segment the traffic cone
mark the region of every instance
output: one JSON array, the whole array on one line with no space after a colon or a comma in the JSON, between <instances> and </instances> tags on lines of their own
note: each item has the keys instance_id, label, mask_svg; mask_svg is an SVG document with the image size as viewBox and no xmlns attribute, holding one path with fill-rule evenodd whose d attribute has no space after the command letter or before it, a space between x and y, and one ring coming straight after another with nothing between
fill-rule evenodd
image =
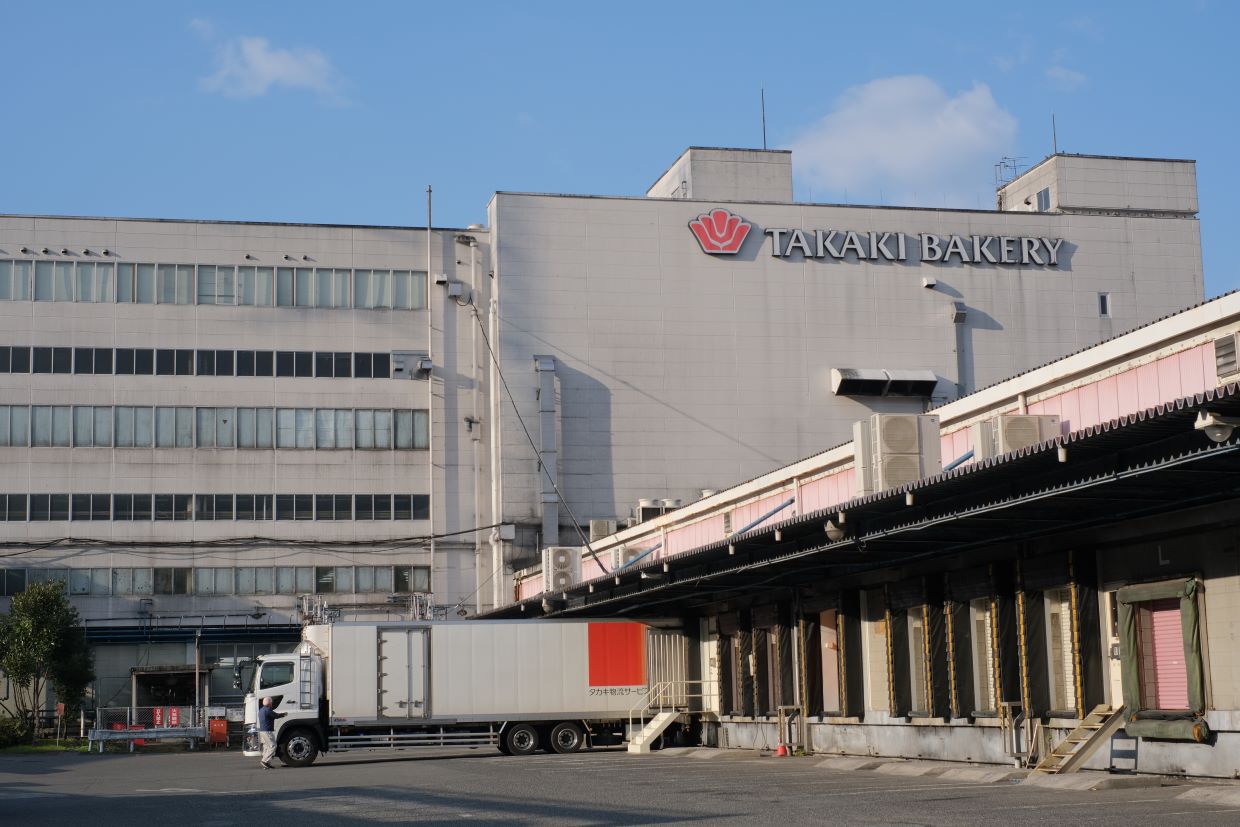
<instances>
[{"instance_id":1,"label":"traffic cone","mask_svg":"<svg viewBox=\"0 0 1240 827\"><path fill-rule=\"evenodd\" d=\"M775 752L776 757L788 757L790 754L788 748L785 744L781 743L777 746L776 754Z\"/></svg>"}]
</instances>

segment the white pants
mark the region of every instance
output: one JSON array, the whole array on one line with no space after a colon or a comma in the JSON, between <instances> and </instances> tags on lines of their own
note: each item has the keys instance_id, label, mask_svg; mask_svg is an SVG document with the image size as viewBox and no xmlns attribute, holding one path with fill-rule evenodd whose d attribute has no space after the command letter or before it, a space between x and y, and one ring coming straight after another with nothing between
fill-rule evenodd
<instances>
[{"instance_id":1,"label":"white pants","mask_svg":"<svg viewBox=\"0 0 1240 827\"><path fill-rule=\"evenodd\" d=\"M261 759L262 763L267 764L276 756L276 741L274 732L263 732L259 731L259 736L262 749L262 755Z\"/></svg>"}]
</instances>

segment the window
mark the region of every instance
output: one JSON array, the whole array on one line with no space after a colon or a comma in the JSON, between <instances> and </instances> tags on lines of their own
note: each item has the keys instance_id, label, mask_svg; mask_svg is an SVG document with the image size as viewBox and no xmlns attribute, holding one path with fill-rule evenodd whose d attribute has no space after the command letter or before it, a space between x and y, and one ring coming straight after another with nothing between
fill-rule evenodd
<instances>
[{"instance_id":1,"label":"window","mask_svg":"<svg viewBox=\"0 0 1240 827\"><path fill-rule=\"evenodd\" d=\"M277 567L275 571L276 579L276 593L281 594L309 593L313 591L314 580L313 582L314 569L310 567Z\"/></svg>"},{"instance_id":2,"label":"window","mask_svg":"<svg viewBox=\"0 0 1240 827\"><path fill-rule=\"evenodd\" d=\"M418 520L428 520L431 518L430 511L430 495L412 495L411 519Z\"/></svg>"},{"instance_id":3,"label":"window","mask_svg":"<svg viewBox=\"0 0 1240 827\"><path fill-rule=\"evenodd\" d=\"M111 407L74 406L73 411L73 445L79 447L111 447Z\"/></svg>"},{"instance_id":4,"label":"window","mask_svg":"<svg viewBox=\"0 0 1240 827\"><path fill-rule=\"evenodd\" d=\"M25 569L0 569L0 595L9 596L14 596L24 591L26 587L27 578Z\"/></svg>"},{"instance_id":5,"label":"window","mask_svg":"<svg viewBox=\"0 0 1240 827\"><path fill-rule=\"evenodd\" d=\"M263 690L288 684L293 681L294 673L293 664L286 662L263 662L259 685L259 689Z\"/></svg>"},{"instance_id":6,"label":"window","mask_svg":"<svg viewBox=\"0 0 1240 827\"><path fill-rule=\"evenodd\" d=\"M293 306L294 299L293 276L293 270L289 268L277 268L276 273L276 286L275 290L276 300L276 305L286 307Z\"/></svg>"},{"instance_id":7,"label":"window","mask_svg":"<svg viewBox=\"0 0 1240 827\"><path fill-rule=\"evenodd\" d=\"M270 351L257 351L255 354L255 375L258 376L270 377L275 375L274 357L274 353Z\"/></svg>"},{"instance_id":8,"label":"window","mask_svg":"<svg viewBox=\"0 0 1240 827\"><path fill-rule=\"evenodd\" d=\"M173 568L154 568L154 593L164 595L189 594L191 582L191 569L186 567L177 567Z\"/></svg>"},{"instance_id":9,"label":"window","mask_svg":"<svg viewBox=\"0 0 1240 827\"><path fill-rule=\"evenodd\" d=\"M315 438L314 415L313 409L305 408L295 409L296 447L300 449L309 449L314 447Z\"/></svg>"},{"instance_id":10,"label":"window","mask_svg":"<svg viewBox=\"0 0 1240 827\"><path fill-rule=\"evenodd\" d=\"M131 447L148 448L153 446L154 427L153 409L146 407L115 406L115 415L114 438L116 447Z\"/></svg>"},{"instance_id":11,"label":"window","mask_svg":"<svg viewBox=\"0 0 1240 827\"><path fill-rule=\"evenodd\" d=\"M295 271L294 306L301 307L310 307L314 305L313 298L314 291L313 272L310 268L297 268Z\"/></svg>"},{"instance_id":12,"label":"window","mask_svg":"<svg viewBox=\"0 0 1240 827\"><path fill-rule=\"evenodd\" d=\"M394 566L395 583L394 591L398 593L430 593L430 572L429 567L419 566Z\"/></svg>"},{"instance_id":13,"label":"window","mask_svg":"<svg viewBox=\"0 0 1240 827\"><path fill-rule=\"evenodd\" d=\"M347 566L338 566L334 567L315 567L315 592L323 594L340 593L353 593L353 567Z\"/></svg>"},{"instance_id":14,"label":"window","mask_svg":"<svg viewBox=\"0 0 1240 827\"><path fill-rule=\"evenodd\" d=\"M153 375L154 360L153 356L154 352L152 349L139 348L134 350L134 373L138 375Z\"/></svg>"},{"instance_id":15,"label":"window","mask_svg":"<svg viewBox=\"0 0 1240 827\"><path fill-rule=\"evenodd\" d=\"M274 518L274 500L273 495L245 495L239 494L235 496L236 506L236 520L269 520Z\"/></svg>"},{"instance_id":16,"label":"window","mask_svg":"<svg viewBox=\"0 0 1240 827\"><path fill-rule=\"evenodd\" d=\"M193 294L192 289L194 270L193 265L175 265L161 264L156 266L156 295L159 304L193 304Z\"/></svg>"},{"instance_id":17,"label":"window","mask_svg":"<svg viewBox=\"0 0 1240 827\"><path fill-rule=\"evenodd\" d=\"M27 261L0 261L0 300L30 300L30 285L31 263Z\"/></svg>"},{"instance_id":18,"label":"window","mask_svg":"<svg viewBox=\"0 0 1240 827\"><path fill-rule=\"evenodd\" d=\"M1111 301L1109 293L1098 293L1098 302L1099 316L1102 318L1111 318Z\"/></svg>"},{"instance_id":19,"label":"window","mask_svg":"<svg viewBox=\"0 0 1240 827\"><path fill-rule=\"evenodd\" d=\"M24 494L8 494L6 495L0 495L0 504L4 509L3 518L7 521L27 521L27 496Z\"/></svg>"},{"instance_id":20,"label":"window","mask_svg":"<svg viewBox=\"0 0 1240 827\"><path fill-rule=\"evenodd\" d=\"M225 595L233 593L233 568L220 567L218 568L197 568L193 570L193 577L194 593L200 595Z\"/></svg>"},{"instance_id":21,"label":"window","mask_svg":"<svg viewBox=\"0 0 1240 827\"><path fill-rule=\"evenodd\" d=\"M338 352L333 354L333 361L334 365L333 374L335 378L350 378L352 374L351 368L352 364L351 354L345 353Z\"/></svg>"},{"instance_id":22,"label":"window","mask_svg":"<svg viewBox=\"0 0 1240 827\"><path fill-rule=\"evenodd\" d=\"M30 409L27 405L20 406L0 406L0 445L7 446L24 447L29 445L30 423Z\"/></svg>"},{"instance_id":23,"label":"window","mask_svg":"<svg viewBox=\"0 0 1240 827\"><path fill-rule=\"evenodd\" d=\"M286 351L280 351L275 353L275 375L278 377L290 377L294 375L294 353Z\"/></svg>"},{"instance_id":24,"label":"window","mask_svg":"<svg viewBox=\"0 0 1240 827\"><path fill-rule=\"evenodd\" d=\"M72 360L73 352L71 348L35 347L33 351L33 373L59 373L68 374L72 372Z\"/></svg>"},{"instance_id":25,"label":"window","mask_svg":"<svg viewBox=\"0 0 1240 827\"><path fill-rule=\"evenodd\" d=\"M208 304L231 305L236 304L236 268L229 266L217 266L199 265L197 269L197 298L198 304Z\"/></svg>"},{"instance_id":26,"label":"window","mask_svg":"<svg viewBox=\"0 0 1240 827\"><path fill-rule=\"evenodd\" d=\"M1046 619L1046 641L1050 711L1075 711L1077 707L1075 696L1072 633L1071 591L1067 588L1045 591L1044 600Z\"/></svg>"},{"instance_id":27,"label":"window","mask_svg":"<svg viewBox=\"0 0 1240 827\"><path fill-rule=\"evenodd\" d=\"M236 446L236 419L235 408L197 408L197 448L231 448Z\"/></svg>"},{"instance_id":28,"label":"window","mask_svg":"<svg viewBox=\"0 0 1240 827\"><path fill-rule=\"evenodd\" d=\"M1048 212L1051 208L1050 190L1049 187L1036 192L1036 204L1038 212Z\"/></svg>"},{"instance_id":29,"label":"window","mask_svg":"<svg viewBox=\"0 0 1240 827\"><path fill-rule=\"evenodd\" d=\"M294 375L297 377L313 377L313 353L309 352L294 352Z\"/></svg>"},{"instance_id":30,"label":"window","mask_svg":"<svg viewBox=\"0 0 1240 827\"><path fill-rule=\"evenodd\" d=\"M67 406L33 406L32 411L33 428L32 444L37 447L46 447L50 446L67 447L71 444L71 408Z\"/></svg>"},{"instance_id":31,"label":"window","mask_svg":"<svg viewBox=\"0 0 1240 827\"><path fill-rule=\"evenodd\" d=\"M237 303L242 305L261 306L271 306L273 302L273 276L274 272L272 268L238 267L237 272Z\"/></svg>"},{"instance_id":32,"label":"window","mask_svg":"<svg viewBox=\"0 0 1240 827\"><path fill-rule=\"evenodd\" d=\"M215 375L215 351L211 350L197 350L197 357L196 374L200 376L211 376Z\"/></svg>"},{"instance_id":33,"label":"window","mask_svg":"<svg viewBox=\"0 0 1240 827\"><path fill-rule=\"evenodd\" d=\"M373 363L372 354L366 353L354 353L354 375L358 378L372 378Z\"/></svg>"},{"instance_id":34,"label":"window","mask_svg":"<svg viewBox=\"0 0 1240 827\"><path fill-rule=\"evenodd\" d=\"M990 597L971 600L969 607L975 706L977 712L996 712L994 671L993 622Z\"/></svg>"},{"instance_id":35,"label":"window","mask_svg":"<svg viewBox=\"0 0 1240 827\"><path fill-rule=\"evenodd\" d=\"M156 446L161 448L182 447L193 447L193 409L188 407L160 407L156 409Z\"/></svg>"}]
</instances>

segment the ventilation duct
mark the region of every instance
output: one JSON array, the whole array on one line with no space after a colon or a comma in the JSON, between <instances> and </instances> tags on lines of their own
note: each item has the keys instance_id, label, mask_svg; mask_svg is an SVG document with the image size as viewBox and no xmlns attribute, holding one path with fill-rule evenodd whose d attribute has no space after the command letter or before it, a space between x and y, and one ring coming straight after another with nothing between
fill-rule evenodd
<instances>
[{"instance_id":1,"label":"ventilation duct","mask_svg":"<svg viewBox=\"0 0 1240 827\"><path fill-rule=\"evenodd\" d=\"M833 368L831 372L832 390L835 395L852 396L896 396L931 397L939 381L933 371L920 369L901 370L852 368Z\"/></svg>"}]
</instances>

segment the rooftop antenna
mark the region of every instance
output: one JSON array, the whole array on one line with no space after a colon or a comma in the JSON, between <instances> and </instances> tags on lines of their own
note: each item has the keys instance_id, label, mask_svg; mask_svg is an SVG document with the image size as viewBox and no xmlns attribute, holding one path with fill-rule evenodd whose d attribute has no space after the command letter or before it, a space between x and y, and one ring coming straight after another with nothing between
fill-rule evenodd
<instances>
[{"instance_id":1,"label":"rooftop antenna","mask_svg":"<svg viewBox=\"0 0 1240 827\"><path fill-rule=\"evenodd\" d=\"M1058 154L1057 145L1057 133L1055 115L1056 114L1052 113L1052 130L1053 150L1053 154Z\"/></svg>"},{"instance_id":2,"label":"rooftop antenna","mask_svg":"<svg viewBox=\"0 0 1240 827\"><path fill-rule=\"evenodd\" d=\"M765 108L764 87L760 90L761 108L762 131L763 139L763 149L767 150L767 138L766 127Z\"/></svg>"}]
</instances>

